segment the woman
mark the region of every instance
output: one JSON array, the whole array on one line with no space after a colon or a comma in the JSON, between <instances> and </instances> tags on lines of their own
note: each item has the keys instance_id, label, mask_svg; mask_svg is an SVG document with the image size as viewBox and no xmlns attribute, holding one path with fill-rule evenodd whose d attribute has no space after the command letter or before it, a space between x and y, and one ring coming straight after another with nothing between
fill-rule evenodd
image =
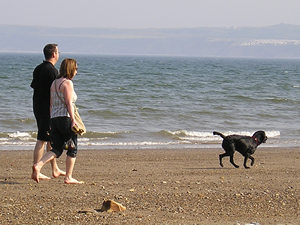
<instances>
[{"instance_id":1,"label":"woman","mask_svg":"<svg viewBox=\"0 0 300 225\"><path fill-rule=\"evenodd\" d=\"M77 73L77 65L76 60L67 58L62 61L57 79L53 81L50 91L50 106L51 128L51 140L52 150L44 155L41 160L37 163L33 165L32 179L34 179L38 184L40 171L43 165L54 158L59 158L63 152L66 145L66 142L71 141L73 145L67 149L66 165L66 175L64 181L67 184L80 184L84 182L76 180L72 176L72 174L76 159L77 149L77 134L74 133L71 128L76 125L74 118L74 108L73 103L75 103L77 96L74 90L72 80Z\"/></svg>"}]
</instances>

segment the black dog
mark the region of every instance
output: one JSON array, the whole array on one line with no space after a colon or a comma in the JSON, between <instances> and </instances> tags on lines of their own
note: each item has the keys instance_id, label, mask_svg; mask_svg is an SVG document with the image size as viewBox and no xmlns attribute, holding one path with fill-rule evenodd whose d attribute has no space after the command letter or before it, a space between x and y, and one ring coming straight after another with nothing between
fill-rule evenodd
<instances>
[{"instance_id":1,"label":"black dog","mask_svg":"<svg viewBox=\"0 0 300 225\"><path fill-rule=\"evenodd\" d=\"M261 143L265 143L267 139L267 137L264 131L258 131L254 133L252 137L248 136L234 135L225 136L222 134L218 132L214 131L213 134L221 136L223 139L222 146L225 151L225 153L224 154L220 154L219 157L221 167L223 167L222 158L228 156L230 156L230 161L236 168L240 167L234 163L233 156L235 151L237 151L243 155L244 157L244 167L248 169L249 168L246 164L246 163L249 157L251 160L251 166L253 166L254 162L254 158L250 155L254 154L254 153L256 149Z\"/></svg>"}]
</instances>

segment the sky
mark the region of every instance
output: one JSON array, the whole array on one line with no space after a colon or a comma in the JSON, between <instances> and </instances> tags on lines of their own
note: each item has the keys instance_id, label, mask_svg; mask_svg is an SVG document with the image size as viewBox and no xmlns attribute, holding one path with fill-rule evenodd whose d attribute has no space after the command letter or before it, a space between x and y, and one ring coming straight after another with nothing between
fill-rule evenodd
<instances>
[{"instance_id":1,"label":"sky","mask_svg":"<svg viewBox=\"0 0 300 225\"><path fill-rule=\"evenodd\" d=\"M300 25L300 0L53 0L49 1L43 0L0 0L0 25L23 25L72 28L79 27L116 28L183 28L206 27L260 27L278 24L289 24Z\"/></svg>"}]
</instances>

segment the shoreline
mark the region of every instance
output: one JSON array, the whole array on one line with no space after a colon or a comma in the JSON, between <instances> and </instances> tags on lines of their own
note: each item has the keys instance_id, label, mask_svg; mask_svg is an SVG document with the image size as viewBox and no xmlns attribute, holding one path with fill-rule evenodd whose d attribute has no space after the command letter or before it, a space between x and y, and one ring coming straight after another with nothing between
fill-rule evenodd
<instances>
[{"instance_id":1,"label":"shoreline","mask_svg":"<svg viewBox=\"0 0 300 225\"><path fill-rule=\"evenodd\" d=\"M218 148L221 146L222 140L219 136L215 136L212 132L192 131L181 130L173 132L165 130L165 131L144 134L137 137L135 132L131 133L123 132L89 132L82 137L78 136L78 145L80 149L97 149L101 150L106 149L182 149L197 148L201 149L212 148ZM20 132L18 131L14 133L1 133L2 137L0 141L0 150L31 150L34 148L36 140L36 132ZM266 132L269 140L260 147L271 148L297 148L300 144L296 135L290 134L290 136L281 136L280 131L270 130ZM251 136L252 132L241 131L236 133L237 134ZM229 135L234 133L232 132L224 132Z\"/></svg>"},{"instance_id":2,"label":"shoreline","mask_svg":"<svg viewBox=\"0 0 300 225\"><path fill-rule=\"evenodd\" d=\"M238 224L257 223L261 225L268 224L291 224L295 225L300 223L299 211L300 181L300 148L271 148L259 147L254 155L255 161L254 166L247 170L242 167L243 159L239 153L235 153L235 162L241 167L236 169L230 164L228 158L223 158L224 168L219 167L218 155L224 152L221 148L191 149L167 149L163 147L159 149L101 149L87 150L79 149L78 155L73 174L74 178L85 181L83 185L69 185L63 184L63 178L58 178L47 181L42 181L38 184L30 179L32 162L32 151L26 150L8 150L0 151L0 190L2 194L0 198L0 224L124 224ZM127 208L125 212L119 213L98 212L94 209L100 209L103 201L110 199L120 203ZM57 163L61 169L65 169L65 151ZM46 176L51 174L50 165L46 164L42 171Z\"/></svg>"},{"instance_id":3,"label":"shoreline","mask_svg":"<svg viewBox=\"0 0 300 225\"><path fill-rule=\"evenodd\" d=\"M78 142L79 151L94 150L98 151L113 150L157 150L161 149L170 150L192 150L190 149L196 150L219 149L223 150L221 146L222 142L218 143L213 143L191 144L180 144L150 145L144 144L138 145L93 145L89 146L81 144ZM31 145L7 145L9 144L0 145L0 151L30 151L34 150L35 142ZM269 144L265 143L257 148L274 149L298 149L299 147L295 144L287 145L283 143L281 144Z\"/></svg>"}]
</instances>

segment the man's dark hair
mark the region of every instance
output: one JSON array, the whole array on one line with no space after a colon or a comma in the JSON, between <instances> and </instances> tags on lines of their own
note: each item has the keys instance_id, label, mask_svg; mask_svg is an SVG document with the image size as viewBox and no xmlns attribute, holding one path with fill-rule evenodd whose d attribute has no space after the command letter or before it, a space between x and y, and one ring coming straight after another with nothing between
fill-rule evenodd
<instances>
[{"instance_id":1,"label":"man's dark hair","mask_svg":"<svg viewBox=\"0 0 300 225\"><path fill-rule=\"evenodd\" d=\"M55 44L47 44L44 48L43 50L44 54L46 60L51 59L51 58L54 52L55 53L57 50L57 46L59 45Z\"/></svg>"}]
</instances>

